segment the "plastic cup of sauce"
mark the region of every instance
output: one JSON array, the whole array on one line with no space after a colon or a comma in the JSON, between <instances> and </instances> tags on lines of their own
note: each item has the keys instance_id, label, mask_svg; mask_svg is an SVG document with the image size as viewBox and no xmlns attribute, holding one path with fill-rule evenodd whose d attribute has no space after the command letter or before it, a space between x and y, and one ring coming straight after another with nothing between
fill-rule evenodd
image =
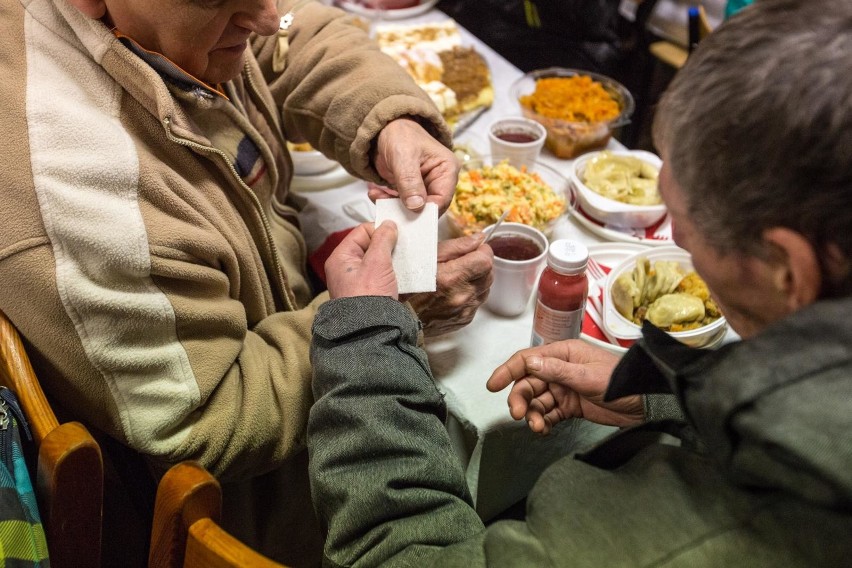
<instances>
[{"instance_id":1,"label":"plastic cup of sauce","mask_svg":"<svg viewBox=\"0 0 852 568\"><path fill-rule=\"evenodd\" d=\"M527 308L540 273L544 266L548 248L548 239L542 232L530 226L517 223L504 222L497 229L493 237L488 242L494 253L493 269L494 281L485 304L488 309L499 315L511 317L522 314ZM489 233L494 229L493 225L485 228L484 232Z\"/></svg>"},{"instance_id":2,"label":"plastic cup of sauce","mask_svg":"<svg viewBox=\"0 0 852 568\"><path fill-rule=\"evenodd\" d=\"M488 129L488 134L492 156L496 162L507 159L512 166L519 168L524 165L531 167L537 159L546 140L546 129L536 121L520 117L500 118L491 123Z\"/></svg>"}]
</instances>

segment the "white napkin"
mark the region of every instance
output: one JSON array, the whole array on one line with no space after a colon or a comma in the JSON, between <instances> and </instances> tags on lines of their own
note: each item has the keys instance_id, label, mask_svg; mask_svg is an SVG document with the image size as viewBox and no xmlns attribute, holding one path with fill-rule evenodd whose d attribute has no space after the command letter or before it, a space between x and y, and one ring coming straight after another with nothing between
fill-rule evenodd
<instances>
[{"instance_id":1,"label":"white napkin","mask_svg":"<svg viewBox=\"0 0 852 568\"><path fill-rule=\"evenodd\" d=\"M438 227L438 209L436 203L427 203L420 212L412 212L405 207L399 198L377 199L375 226L379 226L386 220L394 221L398 229L398 241L391 256L400 294L436 291Z\"/></svg>"}]
</instances>

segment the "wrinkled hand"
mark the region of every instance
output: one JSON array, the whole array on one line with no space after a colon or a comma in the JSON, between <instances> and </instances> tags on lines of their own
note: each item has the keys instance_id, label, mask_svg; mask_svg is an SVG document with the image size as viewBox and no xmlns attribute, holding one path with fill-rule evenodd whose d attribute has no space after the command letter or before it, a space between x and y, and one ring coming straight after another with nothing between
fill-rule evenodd
<instances>
[{"instance_id":1,"label":"wrinkled hand","mask_svg":"<svg viewBox=\"0 0 852 568\"><path fill-rule=\"evenodd\" d=\"M354 228L333 251L326 261L325 268L328 289L331 298L374 295L398 298L398 286L392 264L391 254L397 240L397 227L392 221L386 221L377 229L373 229L373 223L365 223Z\"/></svg>"},{"instance_id":2,"label":"wrinkled hand","mask_svg":"<svg viewBox=\"0 0 852 568\"><path fill-rule=\"evenodd\" d=\"M584 418L600 424L619 426L626 426L642 422L644 417L643 405L640 396L625 397L611 402L603 402L603 397L612 373L618 361L618 357L602 349L594 347L581 340L567 340L519 351L493 372L487 383L487 388L493 392L497 392L514 383L508 396L508 402L511 416L517 420L525 418L531 430L538 433L548 434L558 422L571 418Z\"/></svg>"},{"instance_id":3,"label":"wrinkled hand","mask_svg":"<svg viewBox=\"0 0 852 568\"><path fill-rule=\"evenodd\" d=\"M458 330L471 322L478 308L486 299L493 279L492 270L493 253L488 245L482 245L484 235L479 234L440 242L438 248L437 292L412 294L407 299L417 313L424 326L424 335L432 337Z\"/></svg>"},{"instance_id":4,"label":"wrinkled hand","mask_svg":"<svg viewBox=\"0 0 852 568\"><path fill-rule=\"evenodd\" d=\"M452 151L442 145L414 120L402 118L389 123L378 133L375 160L375 167L379 174L392 185L393 189L375 185L369 186L368 195L373 201L386 197L400 197L407 208L419 211L427 201L437 203L440 215L449 207L457 182L459 165Z\"/></svg>"}]
</instances>

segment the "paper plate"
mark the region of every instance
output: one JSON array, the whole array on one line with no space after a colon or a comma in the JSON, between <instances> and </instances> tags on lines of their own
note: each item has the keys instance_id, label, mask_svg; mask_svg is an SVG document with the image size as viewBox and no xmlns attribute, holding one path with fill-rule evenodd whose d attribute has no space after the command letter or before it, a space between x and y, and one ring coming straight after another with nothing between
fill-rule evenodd
<instances>
[{"instance_id":1,"label":"paper plate","mask_svg":"<svg viewBox=\"0 0 852 568\"><path fill-rule=\"evenodd\" d=\"M603 268L607 270L615 266L627 257L645 250L649 250L648 246L643 244L623 242L605 243L587 245L590 257L595 259ZM614 345L608 341L602 332L587 313L582 324L581 338L585 341L619 355L624 354L628 349L621 345Z\"/></svg>"},{"instance_id":2,"label":"paper plate","mask_svg":"<svg viewBox=\"0 0 852 568\"><path fill-rule=\"evenodd\" d=\"M336 0L334 4L345 10L355 14L369 18L379 18L389 20L393 20L409 18L425 13L435 6L439 0L423 0L419 5L408 8L379 10L367 7L355 1L347 0Z\"/></svg>"},{"instance_id":3,"label":"paper plate","mask_svg":"<svg viewBox=\"0 0 852 568\"><path fill-rule=\"evenodd\" d=\"M623 230L604 225L590 217L578 205L571 209L571 213L578 222L592 232L608 240L652 246L673 245L671 226L671 218L668 214L659 222L645 229Z\"/></svg>"}]
</instances>

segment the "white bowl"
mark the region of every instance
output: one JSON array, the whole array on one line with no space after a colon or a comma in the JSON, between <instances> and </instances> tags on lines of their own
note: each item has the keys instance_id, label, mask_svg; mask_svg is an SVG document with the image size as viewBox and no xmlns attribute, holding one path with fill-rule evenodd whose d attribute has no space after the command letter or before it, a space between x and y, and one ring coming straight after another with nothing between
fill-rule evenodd
<instances>
[{"instance_id":1,"label":"white bowl","mask_svg":"<svg viewBox=\"0 0 852 568\"><path fill-rule=\"evenodd\" d=\"M300 176L309 176L321 174L329 171L337 166L337 162L326 157L320 152L316 150L300 151L291 149L290 152L294 167L294 174Z\"/></svg>"},{"instance_id":2,"label":"white bowl","mask_svg":"<svg viewBox=\"0 0 852 568\"><path fill-rule=\"evenodd\" d=\"M582 156L574 160L570 175L571 182L577 195L577 200L583 211L596 220L607 226L633 229L646 228L655 224L665 216L667 210L665 204L651 205L637 205L625 203L606 197L594 191L583 182L586 164L592 159L599 156L602 152L594 152ZM618 156L633 156L659 169L662 165L661 159L653 153L640 150L616 150L609 153Z\"/></svg>"},{"instance_id":3,"label":"white bowl","mask_svg":"<svg viewBox=\"0 0 852 568\"><path fill-rule=\"evenodd\" d=\"M664 246L638 252L627 257L610 271L605 282L603 309L603 325L608 331L619 339L636 340L642 336L641 327L626 318L615 309L611 296L611 290L614 282L622 274L632 271L640 257L646 257L652 264L658 260L670 260L678 262L687 273L694 270L690 255L687 251L675 246ZM727 329L727 322L723 316L707 325L691 330L667 333L684 344L694 347L713 347L719 344L725 336Z\"/></svg>"}]
</instances>

